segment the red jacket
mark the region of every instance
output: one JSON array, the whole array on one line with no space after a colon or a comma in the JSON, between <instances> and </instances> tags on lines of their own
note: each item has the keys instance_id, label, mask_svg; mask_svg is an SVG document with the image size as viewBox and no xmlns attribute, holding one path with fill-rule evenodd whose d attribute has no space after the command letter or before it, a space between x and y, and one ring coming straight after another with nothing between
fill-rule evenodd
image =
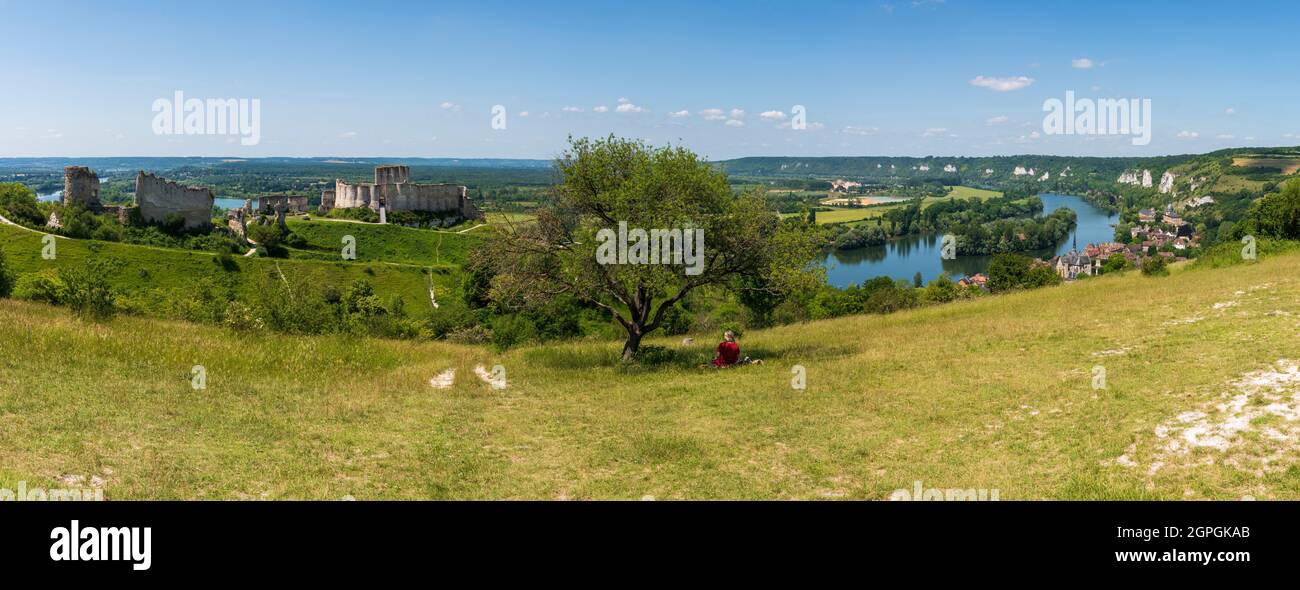
<instances>
[{"instance_id":1,"label":"red jacket","mask_svg":"<svg viewBox=\"0 0 1300 590\"><path fill-rule=\"evenodd\" d=\"M722 341L717 348L717 356L713 361L714 367L724 367L734 365L739 361L740 355L740 350L738 344L732 341Z\"/></svg>"}]
</instances>

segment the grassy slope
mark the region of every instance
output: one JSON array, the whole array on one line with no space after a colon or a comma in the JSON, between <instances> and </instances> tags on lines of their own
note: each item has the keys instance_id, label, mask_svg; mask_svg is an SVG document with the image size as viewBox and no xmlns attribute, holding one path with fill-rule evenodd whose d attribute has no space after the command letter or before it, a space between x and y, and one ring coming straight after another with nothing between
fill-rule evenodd
<instances>
[{"instance_id":1,"label":"grassy slope","mask_svg":"<svg viewBox=\"0 0 1300 590\"><path fill-rule=\"evenodd\" d=\"M1231 454L1203 449L1191 457L1213 464L1170 464L1150 478L1146 469L1157 451L1154 427L1224 395L1238 376L1282 359L1299 359L1300 254L1224 269L1176 269L1172 276L1154 280L1134 274L885 316L860 316L745 334L744 353L766 359L766 364L719 372L694 367L708 357L708 340L683 350L681 363L655 369L617 367L617 343L578 343L518 350L500 357L478 348L336 337L239 336L211 327L121 317L104 326L79 324L62 309L0 300L0 487L51 485L63 474L106 476L108 498L572 498L804 498L837 497L879 499L920 479L926 487L999 488L1002 498L1299 498L1300 478L1294 439L1274 469L1257 474L1227 462ZM511 387L497 392L473 377L473 364L504 365ZM460 369L453 389L433 390L427 380L449 366ZM208 389L192 391L189 370L196 363L208 368ZM807 367L807 391L791 390L791 366ZM1092 366L1108 369L1108 389L1091 389ZM1138 467L1114 465L1114 458L1129 453ZM1215 302L1237 301L1236 306L1215 310ZM1196 323L1169 322L1199 316Z\"/></svg>"},{"instance_id":2,"label":"grassy slope","mask_svg":"<svg viewBox=\"0 0 1300 590\"><path fill-rule=\"evenodd\" d=\"M481 242L487 234L469 232L465 234L416 229L392 225L365 224L336 221L305 221L290 219L287 223L291 231L307 240L311 249L325 252L337 257L342 247L342 238L346 235L352 235L356 240L357 261L386 261L420 265L460 265L465 261L470 250Z\"/></svg>"},{"instance_id":3,"label":"grassy slope","mask_svg":"<svg viewBox=\"0 0 1300 590\"><path fill-rule=\"evenodd\" d=\"M0 245L13 271L20 274L34 272L47 267L61 268L78 266L89 256L126 261L109 280L123 291L142 292L151 290L178 291L190 288L203 278L210 278L219 283L227 272L214 262L214 254L206 252L158 248L117 243L64 239L57 239L57 256L54 261L41 258L42 235L7 225L0 225ZM360 261L356 262L300 260L278 260L280 267L287 274L299 274L321 283L331 283L345 287L355 280L367 279L384 301L394 294L401 294L409 304L422 304L428 300L427 280L419 267ZM459 302L459 274L455 267L444 265L435 268L434 283L440 301ZM241 278L247 279L253 273L274 272L276 260L264 258L247 258L235 256ZM239 280L235 283L248 294L255 281ZM359 237L358 254L365 252Z\"/></svg>"}]
</instances>

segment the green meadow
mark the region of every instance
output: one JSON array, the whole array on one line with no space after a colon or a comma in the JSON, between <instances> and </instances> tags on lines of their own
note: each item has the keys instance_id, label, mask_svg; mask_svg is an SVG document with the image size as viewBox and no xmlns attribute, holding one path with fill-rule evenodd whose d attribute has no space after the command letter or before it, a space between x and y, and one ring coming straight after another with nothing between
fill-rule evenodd
<instances>
[{"instance_id":1,"label":"green meadow","mask_svg":"<svg viewBox=\"0 0 1300 590\"><path fill-rule=\"evenodd\" d=\"M741 350L765 364L726 370L703 369L717 335L652 339L667 350L653 362L625 365L617 360L620 342L586 341L521 348L502 354L474 346L336 336L291 336L125 316L95 324L73 319L66 309L0 299L0 487L55 487L66 478L101 478L108 499L397 499L401 498L622 499L882 499L919 481L926 487L997 489L1002 499L1300 499L1296 412L1300 398L1293 362L1300 360L1300 252L1222 268L1174 267L1171 276L1154 278L1131 272L1059 286L884 315L855 316L744 333ZM161 252L131 256L132 268L149 270L141 286L217 271L208 254ZM345 281L370 268L391 288L419 290L419 275L399 266L280 261ZM0 227L6 256L20 270L38 266L39 241ZM496 390L475 375L474 367L503 367L508 386ZM85 255L85 245L60 240L59 265ZM454 385L435 389L429 379L455 368ZM191 369L200 364L206 371L206 388L194 389ZM271 261L239 260L245 272Z\"/></svg>"},{"instance_id":2,"label":"green meadow","mask_svg":"<svg viewBox=\"0 0 1300 590\"><path fill-rule=\"evenodd\" d=\"M88 257L115 262L108 278L109 282L123 293L147 300L191 290L200 284L228 285L241 295L256 296L257 281L251 279L257 275L274 273L318 284L330 284L344 287L360 280L368 281L384 299L399 295L410 303L428 301L428 278L424 267L432 269L432 280L440 299L459 302L459 266L450 262L434 264L434 257L420 259L421 252L414 239L409 241L396 240L387 248L407 256L404 263L392 263L361 257L368 251L371 228L405 229L388 226L321 222L309 224L295 224L295 228L310 226L324 228L319 236L328 236L333 226L343 226L337 244L348 230L357 234L358 261L343 261L337 247L329 260L307 259L281 259L234 256L223 261L211 252L161 248L120 243L56 238L54 260L42 257L43 235L9 225L0 225L0 239L8 265L16 275L48 269L79 268ZM448 235L447 258L463 257L465 244L474 239L452 234ZM320 237L322 247L327 237Z\"/></svg>"},{"instance_id":3,"label":"green meadow","mask_svg":"<svg viewBox=\"0 0 1300 590\"><path fill-rule=\"evenodd\" d=\"M424 266L435 265L459 265L465 262L469 252L488 235L484 229L461 233L450 231L435 231L398 226L332 221L289 219L286 223L292 232L306 240L310 251L339 258L345 235L355 239L357 261L385 261Z\"/></svg>"}]
</instances>

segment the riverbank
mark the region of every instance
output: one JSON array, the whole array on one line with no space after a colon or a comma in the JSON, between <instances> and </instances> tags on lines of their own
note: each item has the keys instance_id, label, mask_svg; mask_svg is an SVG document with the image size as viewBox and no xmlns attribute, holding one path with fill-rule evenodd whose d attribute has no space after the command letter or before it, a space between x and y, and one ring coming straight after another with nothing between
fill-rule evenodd
<instances>
[{"instance_id":1,"label":"riverbank","mask_svg":"<svg viewBox=\"0 0 1300 590\"><path fill-rule=\"evenodd\" d=\"M956 278L986 271L992 256L960 256L944 261L940 252L942 238L941 234L922 234L895 238L884 244L851 250L830 252L819 261L827 270L827 280L832 286L841 287L857 284L878 276L888 276L895 279L910 280L919 272L926 283L944 273ZM1068 236L1051 248L1024 252L1028 255L1041 258L1067 253L1076 241L1080 250L1087 244L1113 241L1115 224L1118 220L1118 215L1095 206L1080 196L1044 193L1039 195L1044 204L1043 215L1048 215L1063 207L1073 209L1077 215L1077 224Z\"/></svg>"}]
</instances>

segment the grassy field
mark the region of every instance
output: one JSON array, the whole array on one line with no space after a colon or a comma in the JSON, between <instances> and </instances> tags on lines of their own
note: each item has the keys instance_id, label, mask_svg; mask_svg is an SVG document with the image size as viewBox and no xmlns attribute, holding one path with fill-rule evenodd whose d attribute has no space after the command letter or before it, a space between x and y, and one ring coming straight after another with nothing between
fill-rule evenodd
<instances>
[{"instance_id":1,"label":"grassy field","mask_svg":"<svg viewBox=\"0 0 1300 590\"><path fill-rule=\"evenodd\" d=\"M923 207L927 207L936 202L951 200L984 199L992 198L1001 196L1003 192L964 186L953 186L947 196L943 197L926 197L923 203Z\"/></svg>"},{"instance_id":2,"label":"grassy field","mask_svg":"<svg viewBox=\"0 0 1300 590\"><path fill-rule=\"evenodd\" d=\"M906 202L897 204L868 207L831 207L832 211L818 211L817 216L818 225L824 225L844 223L855 224L882 216L888 211L906 205ZM922 206L926 207L937 202L949 200L984 199L1001 196L1001 192L962 186L954 186L946 197L926 197L922 202Z\"/></svg>"},{"instance_id":3,"label":"grassy field","mask_svg":"<svg viewBox=\"0 0 1300 590\"><path fill-rule=\"evenodd\" d=\"M248 279L258 273L274 272L277 265L287 275L300 276L310 281L345 286L359 279L369 281L384 301L394 295L401 295L408 303L428 301L427 278L419 266L360 260L356 262L233 257L233 269L228 270L218 263L213 253L84 240L58 239L56 243L56 257L53 261L42 258L42 235L12 226L0 224L0 245L11 268L17 274L36 272L46 268L76 268L88 257L122 261L110 277L110 283L124 293L148 296L159 296L168 292L185 291L206 280L215 284L231 284L242 295L255 296L251 291L257 283ZM429 262L420 262L434 268L433 280L440 300L459 301L459 268L449 264L434 265ZM359 224L322 222L303 225L337 226L344 233L383 227ZM365 234L358 234L358 257L367 252ZM446 236L462 246L473 238L453 234Z\"/></svg>"},{"instance_id":4,"label":"grassy field","mask_svg":"<svg viewBox=\"0 0 1300 590\"><path fill-rule=\"evenodd\" d=\"M1289 156L1276 155L1272 156L1252 156L1234 157L1231 164L1235 167L1258 168L1260 167L1281 169L1283 175L1288 175L1293 174L1300 170L1300 156Z\"/></svg>"},{"instance_id":5,"label":"grassy field","mask_svg":"<svg viewBox=\"0 0 1300 590\"><path fill-rule=\"evenodd\" d=\"M482 242L486 234L481 235L475 232L453 233L410 228L393 225L364 224L333 221L305 221L290 219L287 224L291 231L307 240L309 249L338 257L341 251L343 236L350 235L356 239L356 253L358 261L385 261L419 265L459 265L464 263L470 250Z\"/></svg>"},{"instance_id":6,"label":"grassy field","mask_svg":"<svg viewBox=\"0 0 1300 590\"><path fill-rule=\"evenodd\" d=\"M515 225L531 223L536 219L536 215L530 213L493 211L485 213L485 221L492 226L507 227Z\"/></svg>"},{"instance_id":7,"label":"grassy field","mask_svg":"<svg viewBox=\"0 0 1300 590\"><path fill-rule=\"evenodd\" d=\"M823 225L858 222L879 217L897 206L875 206L871 207L831 207L831 211L818 211L816 219L819 225Z\"/></svg>"},{"instance_id":8,"label":"grassy field","mask_svg":"<svg viewBox=\"0 0 1300 590\"><path fill-rule=\"evenodd\" d=\"M1171 277L1110 276L1057 287L883 316L860 316L746 333L740 341L745 354L765 359L765 364L724 371L697 368L710 356L712 334L684 347L677 338L652 341L673 351L673 359L661 365L624 367L615 361L619 343L588 342L519 349L501 356L475 347L337 337L242 336L216 328L124 316L102 325L74 321L64 309L0 299L0 487L57 485L64 479L100 477L109 499L466 498L882 498L919 480L925 487L998 489L1002 499L1179 499L1300 498L1300 380L1292 363L1300 359L1300 254L1220 269L1175 269ZM497 391L475 377L473 366L500 364L509 386ZM435 390L428 380L448 368L457 369L454 387ZM191 388L192 366L206 367L207 389ZM794 366L806 368L806 390L791 388ZM1094 388L1098 366L1105 371L1105 388Z\"/></svg>"}]
</instances>

